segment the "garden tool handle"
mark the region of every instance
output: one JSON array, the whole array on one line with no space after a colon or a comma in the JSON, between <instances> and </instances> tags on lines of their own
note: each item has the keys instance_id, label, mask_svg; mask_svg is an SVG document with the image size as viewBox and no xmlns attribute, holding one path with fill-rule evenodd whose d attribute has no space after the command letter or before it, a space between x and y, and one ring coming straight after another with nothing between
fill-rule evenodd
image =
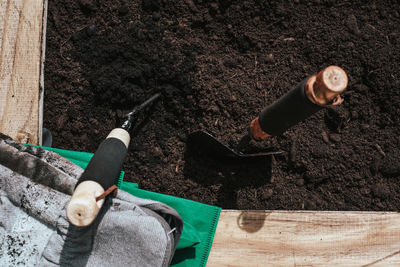
<instances>
[{"instance_id":1,"label":"garden tool handle","mask_svg":"<svg viewBox=\"0 0 400 267\"><path fill-rule=\"evenodd\" d=\"M304 80L293 89L269 106L263 109L257 118L250 123L250 136L256 140L263 140L270 136L276 136L281 134L289 128L301 121L305 119L324 107L337 105L344 102L340 95L346 88L348 83L348 79L344 70L337 66L328 66L316 75L314 75Z\"/></svg>"},{"instance_id":2,"label":"garden tool handle","mask_svg":"<svg viewBox=\"0 0 400 267\"><path fill-rule=\"evenodd\" d=\"M79 179L74 192L67 206L66 210L67 218L73 225L82 227L90 225L95 219L104 203L104 199L96 200L96 198L103 194L105 191L116 183L120 174L121 169L126 156L130 140L129 132L121 128L114 128L103 142L100 145L90 161L87 167Z\"/></svg>"}]
</instances>

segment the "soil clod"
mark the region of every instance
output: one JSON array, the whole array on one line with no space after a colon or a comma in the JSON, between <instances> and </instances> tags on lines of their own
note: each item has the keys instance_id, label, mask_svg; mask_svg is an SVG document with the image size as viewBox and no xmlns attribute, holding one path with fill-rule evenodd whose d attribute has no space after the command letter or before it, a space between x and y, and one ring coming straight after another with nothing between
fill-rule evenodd
<instances>
[{"instance_id":1,"label":"soil clod","mask_svg":"<svg viewBox=\"0 0 400 267\"><path fill-rule=\"evenodd\" d=\"M329 139L333 142L335 143L339 143L341 140L341 136L338 134L333 133L329 135Z\"/></svg>"},{"instance_id":2,"label":"soil clod","mask_svg":"<svg viewBox=\"0 0 400 267\"><path fill-rule=\"evenodd\" d=\"M348 16L347 21L346 19L346 24L351 33L355 34L356 35L360 35L361 33L361 32L358 25L357 19L353 13L352 15Z\"/></svg>"},{"instance_id":3,"label":"soil clod","mask_svg":"<svg viewBox=\"0 0 400 267\"><path fill-rule=\"evenodd\" d=\"M342 106L334 106L336 107L329 108L326 112L326 122L328 127L333 131L340 133L346 124L349 117L349 113L347 109Z\"/></svg>"},{"instance_id":4,"label":"soil clod","mask_svg":"<svg viewBox=\"0 0 400 267\"><path fill-rule=\"evenodd\" d=\"M389 189L386 185L381 183L376 183L372 190L374 196L379 198L384 199L388 198L390 194L390 190Z\"/></svg>"},{"instance_id":5,"label":"soil clod","mask_svg":"<svg viewBox=\"0 0 400 267\"><path fill-rule=\"evenodd\" d=\"M96 4L94 0L79 0L79 3L81 7L82 11L87 12L92 12L96 10Z\"/></svg>"},{"instance_id":6,"label":"soil clod","mask_svg":"<svg viewBox=\"0 0 400 267\"><path fill-rule=\"evenodd\" d=\"M304 208L308 210L316 210L317 206L315 201L313 200L308 199L304 201Z\"/></svg>"},{"instance_id":7,"label":"soil clod","mask_svg":"<svg viewBox=\"0 0 400 267\"><path fill-rule=\"evenodd\" d=\"M262 195L263 200L267 200L272 197L273 193L273 189L268 188Z\"/></svg>"},{"instance_id":8,"label":"soil clod","mask_svg":"<svg viewBox=\"0 0 400 267\"><path fill-rule=\"evenodd\" d=\"M303 179L297 179L296 181L296 185L299 186L303 186L305 184L305 180Z\"/></svg>"},{"instance_id":9,"label":"soil clod","mask_svg":"<svg viewBox=\"0 0 400 267\"><path fill-rule=\"evenodd\" d=\"M385 157L380 168L381 173L385 176L390 177L400 176L400 155L391 153L392 154L388 154L387 157Z\"/></svg>"},{"instance_id":10,"label":"soil clod","mask_svg":"<svg viewBox=\"0 0 400 267\"><path fill-rule=\"evenodd\" d=\"M321 133L322 138L325 143L328 144L329 144L329 138L327 132L323 130Z\"/></svg>"}]
</instances>

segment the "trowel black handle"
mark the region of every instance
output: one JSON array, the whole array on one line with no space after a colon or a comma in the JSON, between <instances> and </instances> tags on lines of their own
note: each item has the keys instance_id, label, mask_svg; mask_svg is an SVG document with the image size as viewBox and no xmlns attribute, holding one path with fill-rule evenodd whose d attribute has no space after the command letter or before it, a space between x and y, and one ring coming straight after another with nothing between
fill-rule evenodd
<instances>
[{"instance_id":1,"label":"trowel black handle","mask_svg":"<svg viewBox=\"0 0 400 267\"><path fill-rule=\"evenodd\" d=\"M322 106L312 103L306 95L305 92L305 85L308 79L307 78L275 102L262 110L258 117L259 124L262 130L272 136L276 136L281 134L288 129L323 108Z\"/></svg>"},{"instance_id":2,"label":"trowel black handle","mask_svg":"<svg viewBox=\"0 0 400 267\"><path fill-rule=\"evenodd\" d=\"M276 136L281 134L288 129L307 118L324 107L341 104L342 100L339 94L346 89L348 82L347 76L343 69L337 66L332 65L324 69L317 74L307 78L275 102L262 110L258 117L253 120L250 125L250 135L257 140L261 140L271 136Z\"/></svg>"},{"instance_id":3,"label":"trowel black handle","mask_svg":"<svg viewBox=\"0 0 400 267\"><path fill-rule=\"evenodd\" d=\"M76 226L82 227L90 225L96 217L104 202L104 199L96 199L105 193L105 191L115 184L120 174L121 169L126 156L130 140L130 135L125 129L117 128L110 132L106 139L102 142L93 156L85 170L78 181L74 192L67 206L66 210L68 221Z\"/></svg>"}]
</instances>

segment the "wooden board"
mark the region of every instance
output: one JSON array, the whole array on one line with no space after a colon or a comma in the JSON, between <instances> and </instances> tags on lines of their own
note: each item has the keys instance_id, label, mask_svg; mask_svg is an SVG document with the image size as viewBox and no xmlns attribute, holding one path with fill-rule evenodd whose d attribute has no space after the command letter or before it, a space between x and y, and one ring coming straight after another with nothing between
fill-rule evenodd
<instances>
[{"instance_id":1,"label":"wooden board","mask_svg":"<svg viewBox=\"0 0 400 267\"><path fill-rule=\"evenodd\" d=\"M37 144L41 144L41 121L42 107L40 83L42 47L42 32L44 4L43 0L0 0L0 132L8 135L18 142Z\"/></svg>"},{"instance_id":2,"label":"wooden board","mask_svg":"<svg viewBox=\"0 0 400 267\"><path fill-rule=\"evenodd\" d=\"M320 211L316 212L306 211L252 211L222 210L207 266L329 266L400 266L400 213L390 212L330 212Z\"/></svg>"}]
</instances>

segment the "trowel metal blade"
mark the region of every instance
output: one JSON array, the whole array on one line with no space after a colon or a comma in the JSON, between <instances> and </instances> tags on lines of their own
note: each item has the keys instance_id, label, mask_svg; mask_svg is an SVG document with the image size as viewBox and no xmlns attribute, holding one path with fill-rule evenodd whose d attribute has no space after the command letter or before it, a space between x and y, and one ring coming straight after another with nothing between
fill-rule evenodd
<instances>
[{"instance_id":1,"label":"trowel metal blade","mask_svg":"<svg viewBox=\"0 0 400 267\"><path fill-rule=\"evenodd\" d=\"M234 150L230 148L217 139L212 135L204 131L196 131L189 135L188 141L197 144L202 148L210 155L215 157L237 159L264 158L273 155L282 153L282 151L267 152L247 154L242 153Z\"/></svg>"}]
</instances>

